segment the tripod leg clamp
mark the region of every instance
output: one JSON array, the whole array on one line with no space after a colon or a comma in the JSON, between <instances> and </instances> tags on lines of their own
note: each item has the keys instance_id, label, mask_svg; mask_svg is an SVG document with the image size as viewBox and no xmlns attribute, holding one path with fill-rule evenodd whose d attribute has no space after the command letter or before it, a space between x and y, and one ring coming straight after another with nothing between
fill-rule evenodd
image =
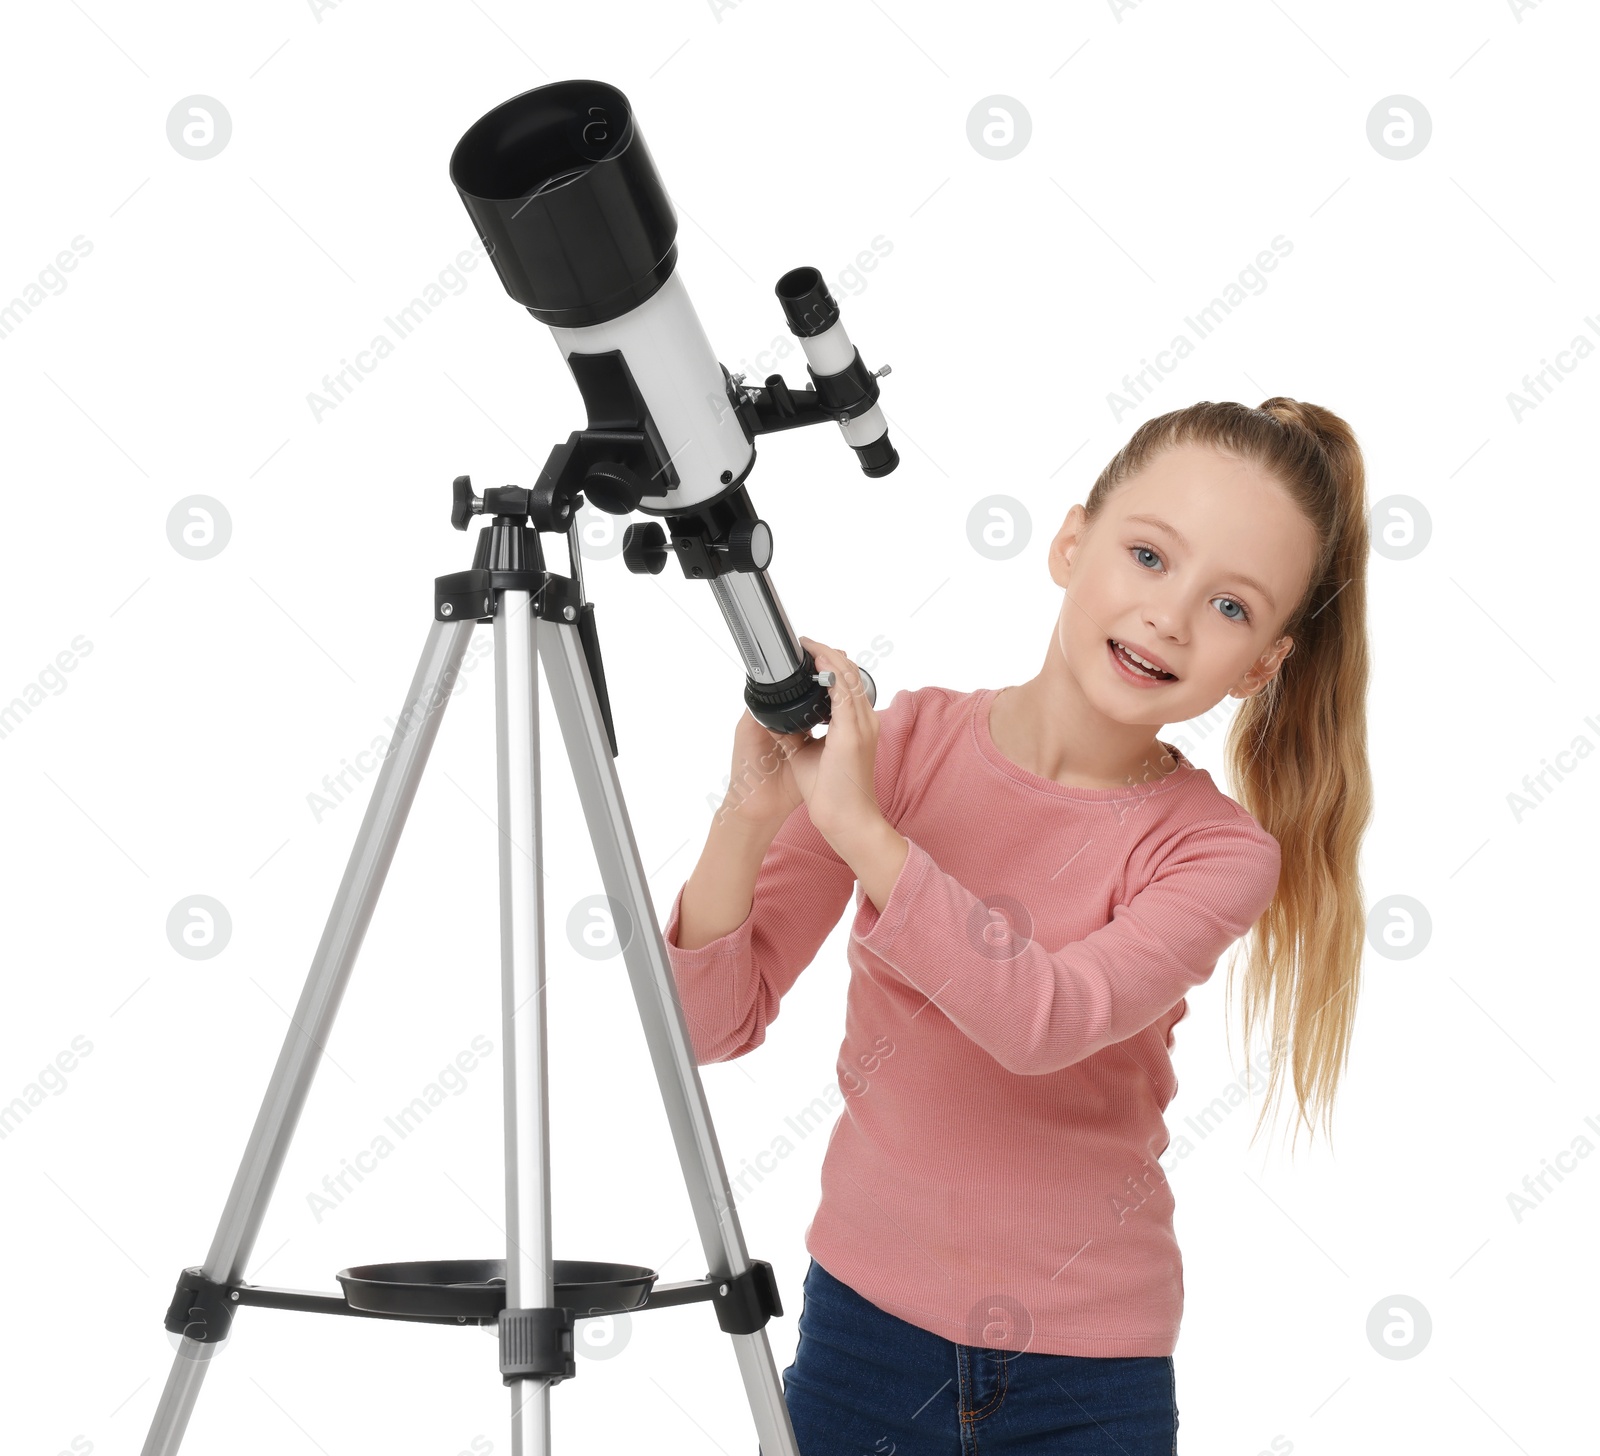
<instances>
[{"instance_id":1,"label":"tripod leg clamp","mask_svg":"<svg viewBox=\"0 0 1600 1456\"><path fill-rule=\"evenodd\" d=\"M769 1262L756 1259L742 1275L720 1282L713 1291L712 1301L720 1328L726 1333L749 1334L763 1328L770 1318L783 1315L775 1273Z\"/></svg>"},{"instance_id":2,"label":"tripod leg clamp","mask_svg":"<svg viewBox=\"0 0 1600 1456\"><path fill-rule=\"evenodd\" d=\"M501 1309L498 1318L500 1367L504 1385L525 1378L544 1378L555 1384L576 1374L573 1346L573 1312L562 1306L522 1309Z\"/></svg>"},{"instance_id":3,"label":"tripod leg clamp","mask_svg":"<svg viewBox=\"0 0 1600 1456\"><path fill-rule=\"evenodd\" d=\"M219 1343L227 1338L237 1295L228 1286L209 1280L200 1266L184 1268L180 1275L163 1325L167 1330L201 1343Z\"/></svg>"}]
</instances>

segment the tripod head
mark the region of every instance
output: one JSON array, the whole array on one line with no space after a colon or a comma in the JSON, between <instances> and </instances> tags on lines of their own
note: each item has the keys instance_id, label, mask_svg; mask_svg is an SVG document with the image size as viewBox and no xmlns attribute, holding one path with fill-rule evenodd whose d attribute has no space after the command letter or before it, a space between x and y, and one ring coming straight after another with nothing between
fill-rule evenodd
<instances>
[{"instance_id":1,"label":"tripod head","mask_svg":"<svg viewBox=\"0 0 1600 1456\"><path fill-rule=\"evenodd\" d=\"M828 721L832 702L809 651L799 643L766 571L773 554L773 532L756 513L745 486L755 461L755 436L833 420L868 477L884 476L899 464L878 399L878 371L868 371L817 268L801 267L786 272L774 288L790 330L801 342L812 384L795 391L776 373L754 388L717 361L677 271L676 215L624 94L603 82L572 79L534 88L491 109L463 134L452 154L449 173L509 295L549 328L583 396L589 423L553 450L524 510L538 529L562 529L583 500L613 515L643 512L659 519L630 525L624 535L624 562L633 573L659 573L672 554L686 577L708 581L746 667L745 701L753 716L774 732L789 733ZM464 506L459 481L453 522L463 530L471 514L496 511L467 491ZM869 701L876 702L875 683L861 671ZM577 561L576 533L568 529L569 548Z\"/></svg>"}]
</instances>

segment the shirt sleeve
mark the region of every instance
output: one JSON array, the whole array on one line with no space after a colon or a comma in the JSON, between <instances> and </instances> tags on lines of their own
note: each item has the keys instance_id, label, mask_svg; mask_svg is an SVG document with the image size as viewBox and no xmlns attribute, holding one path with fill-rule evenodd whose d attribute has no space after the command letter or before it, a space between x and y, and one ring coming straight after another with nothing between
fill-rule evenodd
<instances>
[{"instance_id":1,"label":"shirt sleeve","mask_svg":"<svg viewBox=\"0 0 1600 1456\"><path fill-rule=\"evenodd\" d=\"M1146 1028L1211 975L1222 952L1254 923L1275 894L1280 866L1279 843L1252 819L1206 826L1179 837L1147 886L1114 910L1110 923L1052 952L1028 937L1026 926L1014 927L939 866L915 840L882 912L864 898L851 936L927 997L965 1034L1014 1074L1039 1075L1061 1070Z\"/></svg>"},{"instance_id":2,"label":"shirt sleeve","mask_svg":"<svg viewBox=\"0 0 1600 1456\"><path fill-rule=\"evenodd\" d=\"M767 849L755 883L751 911L739 926L701 947L685 951L677 943L684 886L676 894L662 934L698 1066L737 1058L760 1046L783 998L838 922L855 882L854 872L815 828L803 803L792 812ZM901 766L916 711L916 700L910 690L900 689L879 717L873 788L881 810L891 819Z\"/></svg>"}]
</instances>

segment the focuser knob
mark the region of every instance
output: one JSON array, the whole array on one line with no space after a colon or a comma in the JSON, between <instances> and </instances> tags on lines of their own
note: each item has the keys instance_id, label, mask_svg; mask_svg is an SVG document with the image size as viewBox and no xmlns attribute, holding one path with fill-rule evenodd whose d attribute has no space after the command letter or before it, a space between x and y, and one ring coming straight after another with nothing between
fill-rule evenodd
<instances>
[{"instance_id":1,"label":"focuser knob","mask_svg":"<svg viewBox=\"0 0 1600 1456\"><path fill-rule=\"evenodd\" d=\"M715 545L714 549L723 555L728 568L742 572L764 571L771 562L773 553L773 539L771 529L763 520L737 521L729 530L726 541Z\"/></svg>"},{"instance_id":2,"label":"focuser knob","mask_svg":"<svg viewBox=\"0 0 1600 1456\"><path fill-rule=\"evenodd\" d=\"M657 521L630 524L626 529L623 540L623 556L627 569L636 574L660 574L669 555L665 531Z\"/></svg>"}]
</instances>

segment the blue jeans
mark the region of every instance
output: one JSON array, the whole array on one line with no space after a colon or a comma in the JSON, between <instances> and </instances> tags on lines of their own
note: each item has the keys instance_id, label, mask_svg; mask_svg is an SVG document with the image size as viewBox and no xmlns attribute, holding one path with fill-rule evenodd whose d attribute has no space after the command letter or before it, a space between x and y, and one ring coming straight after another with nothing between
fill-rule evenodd
<instances>
[{"instance_id":1,"label":"blue jeans","mask_svg":"<svg viewBox=\"0 0 1600 1456\"><path fill-rule=\"evenodd\" d=\"M838 1280L813 1259L805 1278L795 1361L784 1371L784 1395L802 1456L1007 1456L1176 1456L1178 1419L1172 1357L1086 1357L1034 1352L1018 1353L956 1343L890 1315Z\"/></svg>"}]
</instances>

